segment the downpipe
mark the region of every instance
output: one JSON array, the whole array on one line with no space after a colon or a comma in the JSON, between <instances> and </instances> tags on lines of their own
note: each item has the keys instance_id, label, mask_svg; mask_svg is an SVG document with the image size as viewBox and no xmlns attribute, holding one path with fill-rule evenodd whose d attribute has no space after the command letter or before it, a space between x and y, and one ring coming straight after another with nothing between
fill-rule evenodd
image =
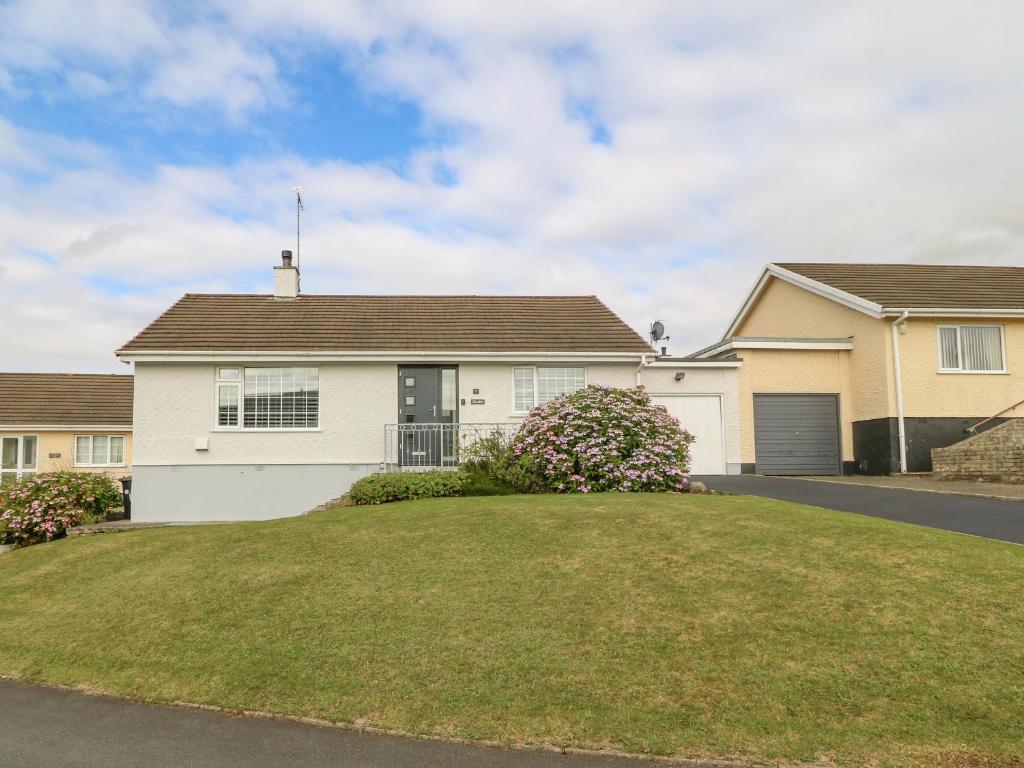
<instances>
[{"instance_id":1,"label":"downpipe","mask_svg":"<svg viewBox=\"0 0 1024 768\"><path fill-rule=\"evenodd\" d=\"M640 386L640 374L643 369L648 366L647 358L647 354L641 354L641 361L635 373L635 386Z\"/></svg>"},{"instance_id":2,"label":"downpipe","mask_svg":"<svg viewBox=\"0 0 1024 768\"><path fill-rule=\"evenodd\" d=\"M908 471L903 397L900 356L899 333L899 325L907 321L909 315L909 311L905 311L891 324L896 400L897 410L899 457L900 473L904 474Z\"/></svg>"}]
</instances>

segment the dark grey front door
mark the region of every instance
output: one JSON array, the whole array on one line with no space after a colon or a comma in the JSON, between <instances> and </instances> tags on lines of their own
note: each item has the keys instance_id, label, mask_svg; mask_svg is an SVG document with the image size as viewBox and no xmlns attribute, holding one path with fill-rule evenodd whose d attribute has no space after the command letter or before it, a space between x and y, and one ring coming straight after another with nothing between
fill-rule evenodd
<instances>
[{"instance_id":1,"label":"dark grey front door","mask_svg":"<svg viewBox=\"0 0 1024 768\"><path fill-rule=\"evenodd\" d=\"M403 466L441 466L455 463L454 451L455 439L454 425L457 420L457 369L452 366L409 366L399 366L399 463Z\"/></svg>"},{"instance_id":2,"label":"dark grey front door","mask_svg":"<svg viewBox=\"0 0 1024 768\"><path fill-rule=\"evenodd\" d=\"M830 394L754 394L754 405L756 470L759 475L833 475L841 473L838 395Z\"/></svg>"}]
</instances>

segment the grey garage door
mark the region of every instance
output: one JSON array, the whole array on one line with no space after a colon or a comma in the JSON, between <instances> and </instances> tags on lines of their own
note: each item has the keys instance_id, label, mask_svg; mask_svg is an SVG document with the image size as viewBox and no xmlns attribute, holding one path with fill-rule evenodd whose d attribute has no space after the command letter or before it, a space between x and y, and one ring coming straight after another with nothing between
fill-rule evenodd
<instances>
[{"instance_id":1,"label":"grey garage door","mask_svg":"<svg viewBox=\"0 0 1024 768\"><path fill-rule=\"evenodd\" d=\"M838 395L830 394L762 394L754 397L756 472L767 475L832 475L841 473L839 449Z\"/></svg>"}]
</instances>

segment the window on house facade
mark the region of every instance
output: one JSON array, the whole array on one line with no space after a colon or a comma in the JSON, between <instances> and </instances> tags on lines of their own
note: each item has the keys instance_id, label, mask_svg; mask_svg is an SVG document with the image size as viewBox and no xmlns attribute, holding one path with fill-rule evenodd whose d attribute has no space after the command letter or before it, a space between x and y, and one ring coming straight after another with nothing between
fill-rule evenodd
<instances>
[{"instance_id":1,"label":"window on house facade","mask_svg":"<svg viewBox=\"0 0 1024 768\"><path fill-rule=\"evenodd\" d=\"M75 440L75 466L121 466L125 464L124 445L124 436L116 435L76 435Z\"/></svg>"},{"instance_id":2,"label":"window on house facade","mask_svg":"<svg viewBox=\"0 0 1024 768\"><path fill-rule=\"evenodd\" d=\"M37 454L38 438L34 435L0 435L0 486L13 483L27 475L35 472L37 468Z\"/></svg>"},{"instance_id":3,"label":"window on house facade","mask_svg":"<svg viewBox=\"0 0 1024 768\"><path fill-rule=\"evenodd\" d=\"M562 394L573 393L585 386L585 369L581 367L516 367L513 372L514 384L514 411L520 413L528 411L536 405L541 405Z\"/></svg>"},{"instance_id":4,"label":"window on house facade","mask_svg":"<svg viewBox=\"0 0 1024 768\"><path fill-rule=\"evenodd\" d=\"M986 373L1005 371L1003 328L998 326L970 325L938 326L939 362L939 370L943 372L963 372Z\"/></svg>"},{"instance_id":5,"label":"window on house facade","mask_svg":"<svg viewBox=\"0 0 1024 768\"><path fill-rule=\"evenodd\" d=\"M278 368L219 368L217 373L216 394L217 426L227 428L256 429L306 429L319 427L319 374L317 368L282 367Z\"/></svg>"}]
</instances>

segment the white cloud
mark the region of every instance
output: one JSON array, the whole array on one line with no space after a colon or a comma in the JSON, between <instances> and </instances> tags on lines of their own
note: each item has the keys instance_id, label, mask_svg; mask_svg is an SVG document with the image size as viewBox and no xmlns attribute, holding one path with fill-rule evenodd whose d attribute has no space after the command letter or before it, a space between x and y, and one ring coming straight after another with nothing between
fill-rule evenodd
<instances>
[{"instance_id":1,"label":"white cloud","mask_svg":"<svg viewBox=\"0 0 1024 768\"><path fill-rule=\"evenodd\" d=\"M71 70L67 73L66 78L69 88L77 94L88 97L100 97L109 95L115 90L115 86L107 79L92 72L81 70Z\"/></svg>"},{"instance_id":2,"label":"white cloud","mask_svg":"<svg viewBox=\"0 0 1024 768\"><path fill-rule=\"evenodd\" d=\"M948 4L867 2L847 5L770 2L704 5L588 3L389 3L248 1L194 18L169 20L148 5L110 6L79 28L63 21L50 28L39 20L54 10L20 3L2 10L0 65L14 73L64 67L81 88L122 83L140 69L145 97L174 105L213 105L237 121L296 99L283 72L300 72L304 51L337 50L368 88L416 101L429 123L450 129L453 142L414 154L404 175L384 165L312 161L301 156L255 157L225 167L165 166L142 178L122 171L104 151L54 136L26 135L0 120L0 265L19 287L0 289L0 301L27 313L37 295L53 295L54 326L69 322L56 309L74 297L126 337L175 292L205 288L265 290L276 251L292 244L291 184L305 186L304 288L311 291L594 292L640 329L657 315L667 323L675 351L685 352L716 339L765 260L901 260L1024 263L1024 155L1018 145L1024 122L1024 52L1012 33L1024 19L1019 3ZM23 360L51 361L69 353L60 333L43 332L33 308ZM98 340L74 336L78 348L107 356L113 332L87 323ZM112 276L130 287L113 305L96 276ZM44 179L23 190L13 179L17 167ZM451 171L455 184L438 184L433 173L439 164ZM126 21L115 28L108 22L116 9ZM598 126L609 142L592 140Z\"/></svg>"},{"instance_id":3,"label":"white cloud","mask_svg":"<svg viewBox=\"0 0 1024 768\"><path fill-rule=\"evenodd\" d=\"M0 7L0 87L4 86L3 72L10 71L34 74L63 73L73 93L92 97L111 94L116 88L132 99L139 95L180 106L218 106L229 119L237 121L272 104L283 103L285 94L273 58L251 41L244 41L215 17L203 15L199 5L190 17L181 9L133 0L100 0L85 7L73 0L22 0Z\"/></svg>"},{"instance_id":4,"label":"white cloud","mask_svg":"<svg viewBox=\"0 0 1024 768\"><path fill-rule=\"evenodd\" d=\"M0 66L0 93L6 93L10 95L16 95L16 90L13 78L8 70L2 66Z\"/></svg>"},{"instance_id":5,"label":"white cloud","mask_svg":"<svg viewBox=\"0 0 1024 768\"><path fill-rule=\"evenodd\" d=\"M30 2L11 2L0 8L0 39L3 43L1 56L9 65L28 69L57 68L63 58L75 56L129 66L142 55L151 55L167 45L161 22L144 4L130 0L98 0L85 6L75 0L34 0Z\"/></svg>"},{"instance_id":6,"label":"white cloud","mask_svg":"<svg viewBox=\"0 0 1024 768\"><path fill-rule=\"evenodd\" d=\"M278 82L276 64L269 54L252 50L218 30L207 28L195 28L175 35L175 51L156 71L145 89L147 95L168 101L177 106L186 106L199 103L210 103L221 106L232 119L239 119L253 111L261 110L271 103L283 101L284 89Z\"/></svg>"}]
</instances>

